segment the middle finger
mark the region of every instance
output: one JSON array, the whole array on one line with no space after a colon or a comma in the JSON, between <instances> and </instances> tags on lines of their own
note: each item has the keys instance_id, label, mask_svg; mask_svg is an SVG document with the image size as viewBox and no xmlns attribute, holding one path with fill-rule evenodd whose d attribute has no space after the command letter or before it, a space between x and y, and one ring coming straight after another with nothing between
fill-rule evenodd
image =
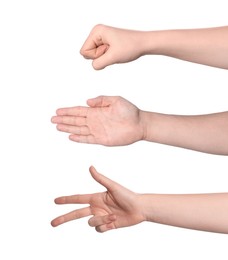
<instances>
[{"instance_id":1,"label":"middle finger","mask_svg":"<svg viewBox=\"0 0 228 260\"><path fill-rule=\"evenodd\" d=\"M85 126L87 122L87 121L86 117L82 117L68 116L54 116L51 121L53 122L51 123L63 124L75 126Z\"/></svg>"}]
</instances>

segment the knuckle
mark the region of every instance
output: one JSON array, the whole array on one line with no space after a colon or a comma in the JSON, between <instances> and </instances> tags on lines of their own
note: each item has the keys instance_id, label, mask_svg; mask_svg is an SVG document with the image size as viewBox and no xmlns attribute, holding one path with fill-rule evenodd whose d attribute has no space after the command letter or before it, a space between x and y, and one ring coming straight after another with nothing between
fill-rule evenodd
<instances>
[{"instance_id":1,"label":"knuckle","mask_svg":"<svg viewBox=\"0 0 228 260\"><path fill-rule=\"evenodd\" d=\"M93 31L95 31L103 29L105 26L104 25L100 23L100 24L95 25L92 30Z\"/></svg>"}]
</instances>

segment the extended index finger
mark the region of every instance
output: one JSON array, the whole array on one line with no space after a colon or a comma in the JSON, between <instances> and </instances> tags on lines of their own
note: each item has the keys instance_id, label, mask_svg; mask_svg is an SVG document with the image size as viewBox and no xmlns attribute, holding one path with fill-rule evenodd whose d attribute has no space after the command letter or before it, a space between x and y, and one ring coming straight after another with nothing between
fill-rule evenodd
<instances>
[{"instance_id":1,"label":"extended index finger","mask_svg":"<svg viewBox=\"0 0 228 260\"><path fill-rule=\"evenodd\" d=\"M91 197L91 195L89 194L84 194L82 195L78 195L64 196L56 198L55 201L56 204L89 204Z\"/></svg>"},{"instance_id":2,"label":"extended index finger","mask_svg":"<svg viewBox=\"0 0 228 260\"><path fill-rule=\"evenodd\" d=\"M73 116L86 117L88 113L88 109L90 108L81 106L75 106L77 107L61 108L56 111L56 113L57 115L62 116Z\"/></svg>"}]
</instances>

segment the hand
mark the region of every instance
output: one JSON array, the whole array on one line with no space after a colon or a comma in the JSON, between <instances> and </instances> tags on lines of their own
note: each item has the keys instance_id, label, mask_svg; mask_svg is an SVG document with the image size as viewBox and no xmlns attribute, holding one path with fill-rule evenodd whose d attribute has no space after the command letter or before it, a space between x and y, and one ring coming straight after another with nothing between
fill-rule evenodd
<instances>
[{"instance_id":1,"label":"hand","mask_svg":"<svg viewBox=\"0 0 228 260\"><path fill-rule=\"evenodd\" d=\"M89 206L84 208L78 209L52 220L51 224L55 227L66 222L88 216L93 215L88 222L91 227L95 227L97 232L105 232L105 231L117 228L131 226L139 223L145 220L140 211L139 195L127 189L104 176L97 172L94 167L90 167L90 172L93 178L99 183L104 186L108 190L104 192L92 194L67 196L55 199L55 204L67 204L71 203L76 204L89 204Z\"/></svg>"},{"instance_id":2,"label":"hand","mask_svg":"<svg viewBox=\"0 0 228 260\"><path fill-rule=\"evenodd\" d=\"M108 146L127 145L140 140L143 139L144 131L141 117L141 111L133 104L121 97L114 97L100 96L93 99L88 99L87 104L91 107L83 107L63 108L57 110L57 116L52 117L52 122L57 124L57 130L70 133L69 139L76 142L95 144L100 144Z\"/></svg>"},{"instance_id":3,"label":"hand","mask_svg":"<svg viewBox=\"0 0 228 260\"><path fill-rule=\"evenodd\" d=\"M80 52L84 57L93 60L93 67L98 70L104 68L109 65L116 63L122 63L132 61L140 57L143 53L143 45L142 32L130 30L121 29L107 26L103 25L98 25L93 28L87 39L83 45Z\"/></svg>"}]
</instances>

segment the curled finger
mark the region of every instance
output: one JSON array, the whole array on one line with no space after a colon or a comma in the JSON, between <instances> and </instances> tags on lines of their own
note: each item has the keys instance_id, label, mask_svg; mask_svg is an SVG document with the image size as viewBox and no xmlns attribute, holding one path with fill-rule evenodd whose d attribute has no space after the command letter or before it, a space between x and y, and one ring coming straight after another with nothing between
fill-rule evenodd
<instances>
[{"instance_id":1,"label":"curled finger","mask_svg":"<svg viewBox=\"0 0 228 260\"><path fill-rule=\"evenodd\" d=\"M98 226L95 227L95 230L100 233L102 233L116 228L114 224L114 222L112 222L110 223Z\"/></svg>"},{"instance_id":2,"label":"curled finger","mask_svg":"<svg viewBox=\"0 0 228 260\"><path fill-rule=\"evenodd\" d=\"M89 219L88 224L92 227L100 226L102 225L111 223L116 220L116 216L112 214L108 215L102 216L95 216Z\"/></svg>"}]
</instances>

